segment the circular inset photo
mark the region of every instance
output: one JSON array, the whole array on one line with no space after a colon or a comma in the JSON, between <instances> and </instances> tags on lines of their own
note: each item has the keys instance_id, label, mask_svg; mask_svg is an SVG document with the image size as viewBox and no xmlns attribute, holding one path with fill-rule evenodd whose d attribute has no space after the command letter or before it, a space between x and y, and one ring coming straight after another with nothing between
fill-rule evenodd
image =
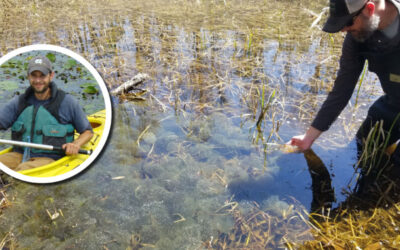
<instances>
[{"instance_id":1,"label":"circular inset photo","mask_svg":"<svg viewBox=\"0 0 400 250\"><path fill-rule=\"evenodd\" d=\"M90 165L100 153L106 142L111 128L112 114L111 100L106 85L99 74L92 65L81 56L67 49L58 46L41 44L23 47L13 51L0 58L0 169L15 178L32 183L52 183L65 180L79 173Z\"/></svg>"}]
</instances>

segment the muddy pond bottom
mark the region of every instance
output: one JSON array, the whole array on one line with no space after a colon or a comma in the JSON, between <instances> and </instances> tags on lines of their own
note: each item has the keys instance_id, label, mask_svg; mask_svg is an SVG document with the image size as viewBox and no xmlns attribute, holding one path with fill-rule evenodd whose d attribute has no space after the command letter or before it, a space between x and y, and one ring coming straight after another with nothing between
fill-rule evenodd
<instances>
[{"instance_id":1,"label":"muddy pond bottom","mask_svg":"<svg viewBox=\"0 0 400 250\"><path fill-rule=\"evenodd\" d=\"M287 241L297 242L311 238L306 232L300 239L297 235L309 229L307 225L297 214L310 210L312 201L311 178L305 157L301 154L284 154L278 150L265 152L249 140L252 135L248 128L237 126L235 120L221 112L215 112L206 117L198 118L189 114L185 120L167 113L152 112L128 102L119 104L116 110L116 121L111 140L106 150L91 168L77 178L60 184L43 186L26 184L18 182L8 189L8 199L15 197L8 209L4 210L0 226L0 232L10 232L5 237L22 248L34 247L44 249L64 248L96 249L104 247L115 249L140 247L162 249L196 249L213 246L212 241L232 232L240 219L260 211L277 220L297 216L296 223L292 221L283 227ZM353 151L339 152L337 157L317 149L324 160L339 165L348 165L353 160L350 156ZM351 167L346 171L334 170L336 178L351 178ZM284 242L278 230L274 240L276 248L282 247ZM338 191L343 187L343 183L332 182ZM339 194L338 201L343 200L345 196Z\"/></svg>"}]
</instances>

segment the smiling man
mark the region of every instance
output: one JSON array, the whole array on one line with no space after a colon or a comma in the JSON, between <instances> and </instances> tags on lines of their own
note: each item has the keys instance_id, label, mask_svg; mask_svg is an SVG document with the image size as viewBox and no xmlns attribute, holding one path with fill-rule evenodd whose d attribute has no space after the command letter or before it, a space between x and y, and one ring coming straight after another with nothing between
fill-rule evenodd
<instances>
[{"instance_id":1,"label":"smiling man","mask_svg":"<svg viewBox=\"0 0 400 250\"><path fill-rule=\"evenodd\" d=\"M19 171L33 168L50 163L60 158L65 155L72 155L77 154L81 146L87 142L92 138L93 134L91 126L77 100L63 91L59 89L53 81L55 74L52 69L52 65L47 57L39 56L30 60L28 64L28 78L30 85L27 89L24 94L15 97L4 107L0 111L0 129L7 129L11 127L12 140L59 146L63 148L65 152L26 148L14 147L12 152L0 155L0 162L14 170ZM74 141L74 130L81 134Z\"/></svg>"},{"instance_id":2,"label":"smiling man","mask_svg":"<svg viewBox=\"0 0 400 250\"><path fill-rule=\"evenodd\" d=\"M363 0L330 0L330 15L323 28L324 32L335 33L341 31L347 33L344 40L340 62L340 67L332 90L329 94L311 125L304 135L296 136L291 139L290 143L297 146L303 151L308 150L322 132L327 130L350 100L366 60L368 60L368 69L378 75L384 93L370 108L367 116L357 133L357 141L359 156L363 150L363 146L370 131L376 123L382 121L386 136L390 136L388 146L400 139L400 131L399 120L395 122L400 110L400 27L399 20L400 0L377 0L373 1ZM398 165L400 156L399 146L391 159ZM388 132L393 124L390 135Z\"/></svg>"}]
</instances>

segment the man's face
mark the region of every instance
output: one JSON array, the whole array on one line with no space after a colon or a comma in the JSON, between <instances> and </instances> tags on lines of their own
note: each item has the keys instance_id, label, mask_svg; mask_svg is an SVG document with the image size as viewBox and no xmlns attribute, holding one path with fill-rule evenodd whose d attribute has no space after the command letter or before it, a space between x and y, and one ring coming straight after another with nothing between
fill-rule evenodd
<instances>
[{"instance_id":1,"label":"man's face","mask_svg":"<svg viewBox=\"0 0 400 250\"><path fill-rule=\"evenodd\" d=\"M30 84L33 89L35 93L40 94L45 93L49 88L50 83L54 75L54 72L45 75L40 71L33 71L32 73L28 75L28 79L30 83Z\"/></svg>"},{"instance_id":2,"label":"man's face","mask_svg":"<svg viewBox=\"0 0 400 250\"><path fill-rule=\"evenodd\" d=\"M343 32L348 32L352 35L355 40L359 42L363 42L367 40L378 28L380 20L380 17L376 15L373 15L369 17L364 15L362 12L361 14L355 17L351 26L347 26L342 29Z\"/></svg>"}]
</instances>

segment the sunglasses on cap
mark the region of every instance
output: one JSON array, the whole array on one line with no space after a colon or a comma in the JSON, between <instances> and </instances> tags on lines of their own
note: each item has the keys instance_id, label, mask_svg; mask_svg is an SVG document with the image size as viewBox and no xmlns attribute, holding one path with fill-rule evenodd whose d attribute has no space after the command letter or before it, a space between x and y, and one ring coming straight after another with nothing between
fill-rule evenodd
<instances>
[{"instance_id":1,"label":"sunglasses on cap","mask_svg":"<svg viewBox=\"0 0 400 250\"><path fill-rule=\"evenodd\" d=\"M346 27L348 27L353 26L356 19L361 13L365 7L365 4L360 10L356 12L356 13L349 21L345 26Z\"/></svg>"}]
</instances>

